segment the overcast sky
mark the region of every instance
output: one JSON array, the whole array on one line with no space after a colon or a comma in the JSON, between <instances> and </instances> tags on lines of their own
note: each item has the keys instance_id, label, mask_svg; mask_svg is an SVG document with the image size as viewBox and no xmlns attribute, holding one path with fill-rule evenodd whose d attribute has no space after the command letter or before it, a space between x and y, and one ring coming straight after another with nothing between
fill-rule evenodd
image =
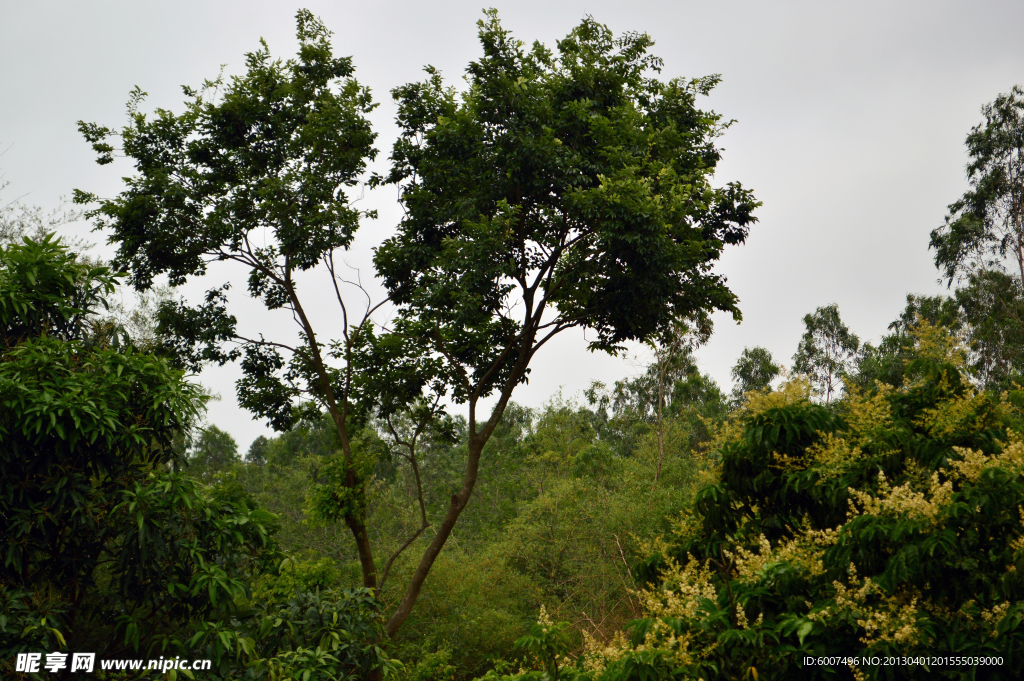
<instances>
[{"instance_id":1,"label":"overcast sky","mask_svg":"<svg viewBox=\"0 0 1024 681\"><path fill-rule=\"evenodd\" d=\"M943 222L946 207L966 189L964 136L981 118L979 107L1024 81L1024 2L764 2L574 2L495 2L504 23L519 39L552 44L588 14L617 32L644 31L657 41L653 52L664 58L663 77L721 74L724 81L703 105L737 122L721 142L726 149L717 182L742 181L764 204L746 245L728 250L719 268L741 300L743 324L719 316L712 342L699 352L699 364L728 390L731 368L744 347L762 345L788 364L803 330L801 318L819 306L837 302L844 320L864 340L876 340L904 306L906 294L942 291L927 245L929 232ZM395 133L390 88L421 78L423 65L434 64L457 86L467 63L480 55L475 26L483 6L475 2L155 2L8 2L0 3L0 152L0 167L11 184L0 197L50 207L75 187L112 197L130 167L100 167L76 129L76 120L123 125L128 91L137 85L149 93L148 106L182 111L181 85L198 85L225 64L227 73L240 73L244 55L265 38L275 56L294 56L295 9L307 6L333 30L336 54L353 56L358 80L371 88L381 105L374 115L382 172ZM537 407L561 387L569 398L597 379L608 383L639 371L636 360L587 354L581 331L571 331L535 359L530 385L519 387L513 399ZM244 451L255 436L269 431L235 406L232 369L206 370L200 380L225 398L210 409L209 420L232 433ZM363 206L380 210L380 219L363 227L351 261L368 277L368 251L392 231L399 215L394 188L367 192ZM247 309L240 314L245 325L261 324Z\"/></svg>"}]
</instances>

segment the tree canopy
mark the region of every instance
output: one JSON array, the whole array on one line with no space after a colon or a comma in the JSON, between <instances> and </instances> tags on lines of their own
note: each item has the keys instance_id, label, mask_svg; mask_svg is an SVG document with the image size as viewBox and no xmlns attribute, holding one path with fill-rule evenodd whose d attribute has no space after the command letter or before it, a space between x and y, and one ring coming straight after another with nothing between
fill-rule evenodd
<instances>
[{"instance_id":1,"label":"tree canopy","mask_svg":"<svg viewBox=\"0 0 1024 681\"><path fill-rule=\"evenodd\" d=\"M804 316L805 331L793 359L793 371L808 376L818 393L828 404L841 391L843 384L843 376L848 373L860 345L860 340L842 321L836 303L826 306L817 308L815 312Z\"/></svg>"},{"instance_id":2,"label":"tree canopy","mask_svg":"<svg viewBox=\"0 0 1024 681\"><path fill-rule=\"evenodd\" d=\"M669 335L676 323L722 309L740 318L735 296L712 268L726 245L744 242L758 202L737 183L716 189L710 181L721 154L713 142L726 125L718 115L698 109L695 102L718 82L717 78L657 80L662 61L647 52L654 42L645 34L628 34L616 39L608 28L587 18L551 50L537 42L528 50L506 30L493 10L478 24L483 56L467 68L467 89L461 93L445 85L440 72L427 66L427 80L394 89L401 132L392 152L393 169L385 181L399 185L405 212L397 233L376 251L375 264L399 312L393 333L423 343L423 356L442 362L451 396L468 407L468 463L463 483L453 498L396 617L403 618L421 582L474 490L480 454L517 385L527 379L532 358L555 335L574 326L592 330L591 350L618 351L624 342ZM493 394L497 403L487 416L477 414L478 401Z\"/></svg>"},{"instance_id":3,"label":"tree canopy","mask_svg":"<svg viewBox=\"0 0 1024 681\"><path fill-rule=\"evenodd\" d=\"M966 169L971 188L959 199L950 205L945 225L931 232L930 247L935 250L935 263L949 283L977 269L1002 268L1004 259L1009 258L1016 267L1017 275L1024 280L1024 90L1017 85L1008 93L999 95L994 102L984 105L982 111L985 121L973 128L965 140L970 160Z\"/></svg>"},{"instance_id":4,"label":"tree canopy","mask_svg":"<svg viewBox=\"0 0 1024 681\"><path fill-rule=\"evenodd\" d=\"M122 193L90 212L119 248L115 261L142 290L164 273L174 285L212 272L217 262L240 264L248 271L249 292L270 310L286 309L298 324L299 341L242 336L229 310L229 284L211 289L201 305L161 305L158 332L169 352L187 367L242 358L239 403L283 431L325 410L334 422L338 453L311 495L311 509L321 520L344 519L359 549L364 586L378 590L381 582L365 525L366 490L376 466L374 446L357 434L370 413L390 418L403 410L414 421L411 440L392 427L390 434L415 459L418 434L445 423L439 401L445 393L469 408L465 481L435 531L387 630L393 633L407 617L427 574L473 492L480 454L537 350L558 332L577 326L594 330L590 349L616 352L624 342L666 335L677 321L722 309L740 318L736 298L713 268L725 245L743 243L758 203L738 183L715 189L710 180L721 155L714 141L728 123L695 105L717 82L717 77L659 82L660 59L648 54L651 38L633 33L619 38L589 18L558 44L558 56L538 44L528 52L503 29L493 11L479 26L484 56L469 66L469 88L461 95L443 86L440 74L428 67L429 81L395 89L401 130L389 176L375 181L399 184L406 213L397 234L378 248L374 261L398 314L390 328L375 328L370 304L358 315L342 293L345 284L335 268L334 251L349 247L362 214L351 206L344 190L358 182L375 149L366 115L373 106L368 92L352 78L352 60L333 58L327 29L307 11L298 14L299 57L286 62L271 60L268 47L247 55L247 74L186 91L189 101L183 115L160 110L151 119L138 110L145 94L136 89L129 103L130 124L119 131L93 124L79 124L104 164L113 158L109 137L117 134L137 170ZM334 315L313 308L298 295L299 273L324 268L339 304ZM333 323L340 316L341 339L323 341L314 330ZM497 392L497 406L478 423L477 402ZM99 198L79 191L77 201L94 202ZM407 545L431 524L426 517Z\"/></svg>"},{"instance_id":5,"label":"tree canopy","mask_svg":"<svg viewBox=\"0 0 1024 681\"><path fill-rule=\"evenodd\" d=\"M745 348L732 371L732 377L735 382L732 394L734 402L741 403L745 394L751 391L762 391L770 388L771 384L780 374L782 370L782 366L775 363L770 352L762 347L756 346L752 348Z\"/></svg>"}]
</instances>

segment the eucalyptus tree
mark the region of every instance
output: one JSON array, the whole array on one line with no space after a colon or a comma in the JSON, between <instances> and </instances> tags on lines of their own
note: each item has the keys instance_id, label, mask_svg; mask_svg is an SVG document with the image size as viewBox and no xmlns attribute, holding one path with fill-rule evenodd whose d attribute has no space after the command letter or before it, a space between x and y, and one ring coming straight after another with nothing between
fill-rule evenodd
<instances>
[{"instance_id":1,"label":"eucalyptus tree","mask_svg":"<svg viewBox=\"0 0 1024 681\"><path fill-rule=\"evenodd\" d=\"M953 296L970 350L968 357L970 371L976 381L986 389L999 390L1013 389L1015 382L1019 383L1024 373L1024 291L1017 276L996 270L972 272L967 278L966 285L957 289Z\"/></svg>"},{"instance_id":2,"label":"eucalyptus tree","mask_svg":"<svg viewBox=\"0 0 1024 681\"><path fill-rule=\"evenodd\" d=\"M1011 260L1019 276L1024 280L1024 90L1015 85L1009 93L999 95L995 101L981 108L986 121L972 128L965 141L970 159L966 169L971 188L959 199L949 206L949 214L944 225L931 233L930 247L936 251L935 263L949 283L977 269L1001 268L1005 259Z\"/></svg>"},{"instance_id":3,"label":"eucalyptus tree","mask_svg":"<svg viewBox=\"0 0 1024 681\"><path fill-rule=\"evenodd\" d=\"M767 389L780 374L783 366L776 364L769 350L759 346L751 348L744 348L731 373L732 378L735 382L732 392L732 399L735 404L740 403L743 399L744 394L751 391Z\"/></svg>"},{"instance_id":4,"label":"eucalyptus tree","mask_svg":"<svg viewBox=\"0 0 1024 681\"><path fill-rule=\"evenodd\" d=\"M527 380L535 354L554 337L568 329L587 329L588 351L620 352L626 342L669 337L676 323L720 309L740 318L736 297L713 267L726 245L745 241L757 202L738 183L716 188L711 181L721 154L714 141L729 123L695 104L715 86L719 78L657 80L662 61L648 52L654 42L644 33L618 37L588 17L551 50L538 42L529 48L508 34L492 10L478 25L484 56L468 65L466 90L448 88L437 70L427 66L427 79L394 89L401 135L392 152L393 169L385 181L399 186L405 213L396 234L378 249L375 262L398 312L392 333L417 344L426 360L443 363L450 397L468 409L465 471L461 486L454 492L387 630L396 631L411 610L426 577L474 491L482 453L517 386Z\"/></svg>"},{"instance_id":5,"label":"eucalyptus tree","mask_svg":"<svg viewBox=\"0 0 1024 681\"><path fill-rule=\"evenodd\" d=\"M803 320L806 328L793 359L793 371L808 376L820 395L823 395L826 403L831 402L833 395L838 393L843 387L843 376L852 369L860 344L859 338L842 322L837 305L833 304L817 308L814 313L806 315Z\"/></svg>"}]
</instances>

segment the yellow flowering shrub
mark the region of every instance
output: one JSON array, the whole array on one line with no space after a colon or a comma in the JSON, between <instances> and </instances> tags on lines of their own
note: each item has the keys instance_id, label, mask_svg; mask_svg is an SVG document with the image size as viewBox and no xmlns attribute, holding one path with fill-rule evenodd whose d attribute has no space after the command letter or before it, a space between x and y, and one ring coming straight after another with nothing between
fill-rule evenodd
<instances>
[{"instance_id":1,"label":"yellow flowering shrub","mask_svg":"<svg viewBox=\"0 0 1024 681\"><path fill-rule=\"evenodd\" d=\"M753 393L715 434L714 455L720 461L713 480L700 491L691 510L675 523L675 536L652 547L652 558L640 569L647 586L638 594L647 616L611 642L586 636L586 649L570 670L575 677L613 681L644 678L769 679L971 678L975 668L957 663L924 667L916 663L897 668L865 664L864 658L974 656L1003 661L985 668L986 678L1016 678L1024 646L1024 468L1024 394L978 392L964 379L965 354L959 338L921 321L915 332L917 356L906 365L904 385L851 391L844 399L827 407L811 402L809 385L799 380L786 381L778 392ZM808 658L827 659L827 664L806 664Z\"/></svg>"}]
</instances>

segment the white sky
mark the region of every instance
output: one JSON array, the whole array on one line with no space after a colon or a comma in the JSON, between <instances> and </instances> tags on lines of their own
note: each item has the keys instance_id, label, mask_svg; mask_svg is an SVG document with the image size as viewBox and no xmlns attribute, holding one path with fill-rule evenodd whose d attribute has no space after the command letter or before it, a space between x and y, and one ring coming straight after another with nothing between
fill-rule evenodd
<instances>
[{"instance_id":1,"label":"white sky","mask_svg":"<svg viewBox=\"0 0 1024 681\"><path fill-rule=\"evenodd\" d=\"M496 2L505 26L526 43L538 39L550 46L588 13L617 32L646 30L658 42L653 51L665 59L664 78L722 73L723 82L704 105L738 121L721 142L726 149L717 182L742 181L764 204L746 245L728 251L720 267L740 299L745 321L738 326L721 316L712 342L698 354L701 366L728 390L731 368L744 346L762 345L788 364L802 332L802 315L835 301L848 325L865 340L876 340L903 307L906 294L940 292L927 244L930 230L942 224L946 207L966 189L964 136L981 119L979 107L1024 81L1024 4L1018 0L961 2L696 2L685 0L634 2ZM0 151L0 165L11 184L3 195L50 208L75 187L112 197L129 166L100 167L75 128L78 119L119 127L129 90L136 85L149 93L148 106L182 110L181 85L198 85L225 64L227 74L241 72L243 57L264 36L275 56L294 56L294 10L307 6L333 30L336 55L353 55L358 77L382 104L373 117L381 155L375 169L383 172L395 131L389 89L421 77L422 65L434 64L457 86L467 62L480 56L475 27L482 5L472 2L154 2L0 2ZM529 385L519 387L513 399L537 407L560 388L570 397L597 379L608 383L637 371L636 362L588 354L578 329L546 347L535 361ZM232 368L205 371L200 380L225 397L211 406L209 420L233 434L242 449L267 429L235 405ZM380 210L380 219L364 226L352 260L368 276L369 249L392 231L399 215L394 188L368 192L363 205ZM248 329L274 328L253 305L237 314Z\"/></svg>"}]
</instances>

